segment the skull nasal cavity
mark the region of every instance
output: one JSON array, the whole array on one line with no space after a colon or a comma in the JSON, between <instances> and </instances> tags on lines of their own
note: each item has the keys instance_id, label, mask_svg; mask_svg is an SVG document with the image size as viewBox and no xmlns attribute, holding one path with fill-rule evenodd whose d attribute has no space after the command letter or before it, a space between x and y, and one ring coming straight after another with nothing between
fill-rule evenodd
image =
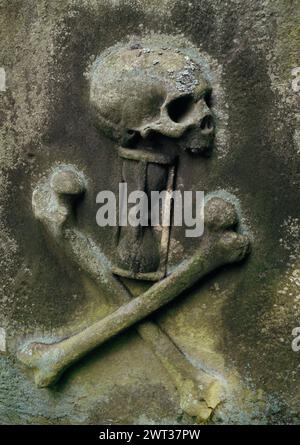
<instances>
[{"instance_id":1,"label":"skull nasal cavity","mask_svg":"<svg viewBox=\"0 0 300 445\"><path fill-rule=\"evenodd\" d=\"M185 96L181 96L171 101L168 105L168 111L169 117L175 122L179 122L177 123L184 121L191 111L193 109L194 103L193 97L189 95Z\"/></svg>"},{"instance_id":2,"label":"skull nasal cavity","mask_svg":"<svg viewBox=\"0 0 300 445\"><path fill-rule=\"evenodd\" d=\"M200 126L201 129L203 134L209 134L214 131L214 124L213 119L211 115L206 115L202 120Z\"/></svg>"}]
</instances>

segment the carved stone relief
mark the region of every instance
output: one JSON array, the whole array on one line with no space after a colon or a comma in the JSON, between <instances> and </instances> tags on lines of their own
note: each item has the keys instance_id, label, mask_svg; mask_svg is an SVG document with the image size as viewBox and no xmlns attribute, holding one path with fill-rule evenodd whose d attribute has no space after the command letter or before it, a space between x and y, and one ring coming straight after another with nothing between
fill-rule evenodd
<instances>
[{"instance_id":1,"label":"carved stone relief","mask_svg":"<svg viewBox=\"0 0 300 445\"><path fill-rule=\"evenodd\" d=\"M203 277L221 266L242 260L249 251L249 238L235 230L239 221L234 204L221 198L211 196L205 206L205 232L198 247L188 260L184 260L170 273L166 273L169 243L169 227L156 233L152 228L135 227L117 228L116 255L111 259L106 258L100 246L88 235L76 227L76 207L78 199L84 199L89 192L88 184L93 178L87 178L75 165L60 165L54 167L50 175L37 186L33 193L32 204L34 215L40 221L53 245L72 263L78 266L94 280L96 284L105 294L111 305L111 314L69 337L57 342L31 342L23 347L18 355L19 359L33 370L36 384L41 387L49 386L56 382L67 368L106 341L133 325L139 335L152 349L172 378L179 392L182 410L201 421L206 421L223 396L223 389L218 381L209 373L197 370L189 361L162 328L148 317L156 311L177 297ZM146 191L176 188L175 171L182 149L193 155L208 156L213 147L214 121L209 106L209 97L212 88L202 75L201 67L186 54L176 49L148 48L137 46L109 49L107 55L98 57L92 67L90 81L90 98L93 119L100 130L107 133L114 141L122 164L122 181L127 182L132 189ZM120 277L158 281L136 298L122 283ZM160 136L171 139L178 147L169 147L166 139L160 141Z\"/></svg>"},{"instance_id":2,"label":"carved stone relief","mask_svg":"<svg viewBox=\"0 0 300 445\"><path fill-rule=\"evenodd\" d=\"M19 14L14 1L2 3L0 20L0 223L0 423L80 423L84 424L165 423L299 423L297 327L299 316L299 228L297 198L297 91L294 80L298 65L294 6L277 2L241 1L229 2L164 0L157 2L73 0L47 2L36 0L18 3ZM170 224L127 225L122 223L125 196L120 191L125 184L127 193L144 193L151 208L154 192L204 192L204 232L201 236L187 237L185 225L175 225L175 203L171 200L164 201L158 216L166 216ZM98 221L105 191L115 196L116 224L102 226Z\"/></svg>"}]
</instances>

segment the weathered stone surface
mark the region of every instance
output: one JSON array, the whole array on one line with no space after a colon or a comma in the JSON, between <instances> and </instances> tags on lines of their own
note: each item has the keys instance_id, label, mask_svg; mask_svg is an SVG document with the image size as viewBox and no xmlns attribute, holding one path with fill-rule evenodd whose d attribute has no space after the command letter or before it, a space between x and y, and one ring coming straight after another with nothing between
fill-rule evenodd
<instances>
[{"instance_id":1,"label":"weathered stone surface","mask_svg":"<svg viewBox=\"0 0 300 445\"><path fill-rule=\"evenodd\" d=\"M1 164L0 227L0 423L199 423L300 423L299 353L292 350L292 330L300 324L299 205L299 51L299 8L293 1L221 0L101 1L0 1L0 160ZM92 352L69 368L54 387L36 388L32 371L16 358L20 349L33 341L58 341L78 332L112 312L107 295L83 269L56 252L43 224L36 219L32 207L32 192L45 183L56 166L75 165L83 182L73 189L73 174L53 178L52 186L56 192L81 193L86 186L88 191L78 204L77 215L78 229L93 238L108 257L112 247L111 230L95 225L96 195L102 189L115 189L121 174L120 159L112 140L98 132L91 120L89 102L89 72L98 56L114 45L125 45L133 41L147 50L145 42L155 40L173 48L183 48L190 42L189 52L202 55L205 74L213 88L211 105L216 121L215 143L210 157L199 157L187 152L182 153L176 179L179 189L203 190L233 203L238 210L241 226L251 240L252 254L240 265L223 266L153 316L156 325L168 335L202 376L205 388L196 404L190 405L191 380L179 381L184 364L173 368L172 351L163 364L157 357L166 345L154 326L143 326L145 338L157 338L157 354L134 327L129 329ZM174 228L170 242L170 269L191 256L200 244L193 238L184 239L180 228ZM123 281L133 295L140 295L149 284L128 279ZM222 218L216 222L217 211L210 224L220 228ZM224 215L231 215L230 207L224 206Z\"/></svg>"}]
</instances>

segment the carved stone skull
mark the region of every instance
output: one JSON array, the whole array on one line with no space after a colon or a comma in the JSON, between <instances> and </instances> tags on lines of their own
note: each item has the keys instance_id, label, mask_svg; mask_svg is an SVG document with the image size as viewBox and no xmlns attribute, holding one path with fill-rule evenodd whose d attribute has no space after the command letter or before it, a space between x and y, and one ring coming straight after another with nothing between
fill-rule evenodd
<instances>
[{"instance_id":1,"label":"carved stone skull","mask_svg":"<svg viewBox=\"0 0 300 445\"><path fill-rule=\"evenodd\" d=\"M209 106L211 87L203 75L203 71L200 65L190 58L187 51L163 47L152 47L146 48L138 44L125 47L114 47L98 58L93 65L90 78L90 100L94 113L95 122L99 129L121 145L130 146L135 144L138 136L145 139L152 133L157 133L170 138L184 138L185 148L195 153L204 151L209 148L212 142L214 131L213 118Z\"/></svg>"}]
</instances>

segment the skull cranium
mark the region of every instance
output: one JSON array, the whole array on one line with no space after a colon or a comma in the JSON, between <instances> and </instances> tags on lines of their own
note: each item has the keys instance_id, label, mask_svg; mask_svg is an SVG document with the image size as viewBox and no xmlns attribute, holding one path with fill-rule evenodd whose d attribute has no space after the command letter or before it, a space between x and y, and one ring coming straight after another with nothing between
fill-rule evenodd
<instances>
[{"instance_id":1,"label":"skull cranium","mask_svg":"<svg viewBox=\"0 0 300 445\"><path fill-rule=\"evenodd\" d=\"M208 102L211 90L209 83L204 77L200 65L190 58L184 50L155 46L146 49L140 45L130 45L126 47L114 47L96 60L92 68L90 78L90 101L94 114L95 122L99 129L120 145L129 146L137 135L143 139L147 138L151 133L157 133L170 138L181 138L185 148L193 152L202 151L210 147L214 133L213 117Z\"/></svg>"}]
</instances>

